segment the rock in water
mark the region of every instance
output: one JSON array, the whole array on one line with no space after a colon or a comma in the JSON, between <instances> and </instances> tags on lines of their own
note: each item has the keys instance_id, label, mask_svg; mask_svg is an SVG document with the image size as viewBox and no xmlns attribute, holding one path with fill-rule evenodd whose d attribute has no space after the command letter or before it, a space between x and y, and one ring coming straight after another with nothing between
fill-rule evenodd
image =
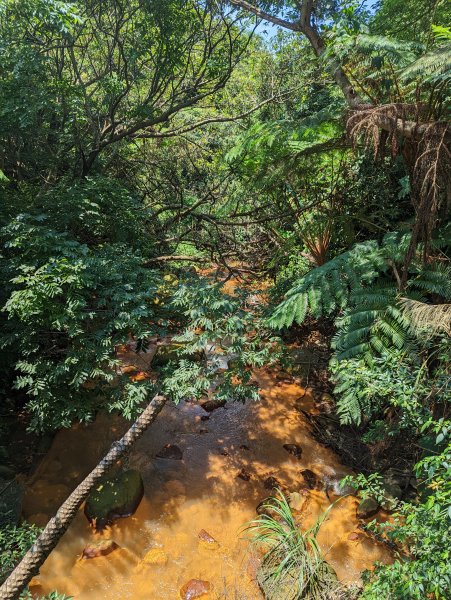
<instances>
[{"instance_id":1,"label":"rock in water","mask_svg":"<svg viewBox=\"0 0 451 600\"><path fill-rule=\"evenodd\" d=\"M157 458L176 460L182 460L183 454L182 450L178 446L171 444L166 444L156 455Z\"/></svg>"},{"instance_id":2,"label":"rock in water","mask_svg":"<svg viewBox=\"0 0 451 600\"><path fill-rule=\"evenodd\" d=\"M180 590L180 598L183 600L193 600L204 597L208 595L212 588L211 584L209 582L197 579L190 579Z\"/></svg>"},{"instance_id":3,"label":"rock in water","mask_svg":"<svg viewBox=\"0 0 451 600\"><path fill-rule=\"evenodd\" d=\"M93 542L87 545L83 551L82 558L90 559L102 556L106 556L115 550L119 547L112 539L104 539L97 541Z\"/></svg>"},{"instance_id":4,"label":"rock in water","mask_svg":"<svg viewBox=\"0 0 451 600\"><path fill-rule=\"evenodd\" d=\"M251 478L251 474L249 473L243 468L237 475L237 477L245 481L249 481Z\"/></svg>"},{"instance_id":5,"label":"rock in water","mask_svg":"<svg viewBox=\"0 0 451 600\"><path fill-rule=\"evenodd\" d=\"M290 508L294 511L301 512L307 500L307 497L297 492L291 492L289 496L289 504Z\"/></svg>"},{"instance_id":6,"label":"rock in water","mask_svg":"<svg viewBox=\"0 0 451 600\"><path fill-rule=\"evenodd\" d=\"M225 406L226 402L226 400L220 399L212 399L208 400L205 400L200 402L200 406L206 411L210 413L211 412L217 409Z\"/></svg>"},{"instance_id":7,"label":"rock in water","mask_svg":"<svg viewBox=\"0 0 451 600\"><path fill-rule=\"evenodd\" d=\"M379 507L379 504L373 497L369 497L361 501L357 509L357 517L361 519L365 519L370 517L374 515L378 511Z\"/></svg>"},{"instance_id":8,"label":"rock in water","mask_svg":"<svg viewBox=\"0 0 451 600\"><path fill-rule=\"evenodd\" d=\"M263 486L268 490L273 490L281 487L281 485L279 481L275 477L271 476L268 476L263 482Z\"/></svg>"},{"instance_id":9,"label":"rock in water","mask_svg":"<svg viewBox=\"0 0 451 600\"><path fill-rule=\"evenodd\" d=\"M206 530L202 529L198 534L198 535L200 546L209 550L214 550L219 548L219 544Z\"/></svg>"},{"instance_id":10,"label":"rock in water","mask_svg":"<svg viewBox=\"0 0 451 600\"><path fill-rule=\"evenodd\" d=\"M105 526L110 524L117 518L126 517L132 515L136 510L140 503L144 493L144 488L142 478L139 472L135 470L126 470L115 476L105 479L95 487L88 497L86 502L84 511L87 518L92 525L98 530L102 530Z\"/></svg>"},{"instance_id":11,"label":"rock in water","mask_svg":"<svg viewBox=\"0 0 451 600\"><path fill-rule=\"evenodd\" d=\"M300 473L304 481L308 488L312 490L314 489L318 489L320 486L317 475L311 470L309 469L305 469L300 472Z\"/></svg>"},{"instance_id":12,"label":"rock in water","mask_svg":"<svg viewBox=\"0 0 451 600\"><path fill-rule=\"evenodd\" d=\"M199 539L208 543L216 543L216 541L206 530L202 529L201 529L198 534Z\"/></svg>"},{"instance_id":13,"label":"rock in water","mask_svg":"<svg viewBox=\"0 0 451 600\"><path fill-rule=\"evenodd\" d=\"M156 565L163 566L167 564L169 558L167 554L163 549L155 548L148 551L144 557L142 562L146 565Z\"/></svg>"},{"instance_id":14,"label":"rock in water","mask_svg":"<svg viewBox=\"0 0 451 600\"><path fill-rule=\"evenodd\" d=\"M295 457L299 459L301 457L302 453L302 448L296 444L284 444L283 447L286 451Z\"/></svg>"},{"instance_id":15,"label":"rock in water","mask_svg":"<svg viewBox=\"0 0 451 600\"><path fill-rule=\"evenodd\" d=\"M261 501L256 507L256 511L258 515L265 515L272 518L278 518L278 513L273 509L277 507L276 500L274 497L270 496Z\"/></svg>"}]
</instances>

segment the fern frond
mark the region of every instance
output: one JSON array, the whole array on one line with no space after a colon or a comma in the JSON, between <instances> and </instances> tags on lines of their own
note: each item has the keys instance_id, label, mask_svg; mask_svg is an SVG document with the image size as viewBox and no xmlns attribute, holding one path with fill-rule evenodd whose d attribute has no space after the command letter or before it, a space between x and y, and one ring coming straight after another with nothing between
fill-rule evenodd
<instances>
[{"instance_id":1,"label":"fern frond","mask_svg":"<svg viewBox=\"0 0 451 600\"><path fill-rule=\"evenodd\" d=\"M451 300L451 267L446 265L438 264L434 264L421 268L415 277L410 280L408 284L409 290L419 290L428 294L436 294L447 300Z\"/></svg>"},{"instance_id":2,"label":"fern frond","mask_svg":"<svg viewBox=\"0 0 451 600\"><path fill-rule=\"evenodd\" d=\"M354 389L340 397L340 401L337 407L337 413L342 424L355 424L359 425L361 423L362 413L362 408L358 398L354 392ZM337 387L334 392L337 393Z\"/></svg>"},{"instance_id":3,"label":"fern frond","mask_svg":"<svg viewBox=\"0 0 451 600\"><path fill-rule=\"evenodd\" d=\"M419 79L430 82L439 78L445 81L451 79L451 43L447 43L425 54L403 69L401 73L401 79L405 81L410 81L415 79Z\"/></svg>"}]
</instances>

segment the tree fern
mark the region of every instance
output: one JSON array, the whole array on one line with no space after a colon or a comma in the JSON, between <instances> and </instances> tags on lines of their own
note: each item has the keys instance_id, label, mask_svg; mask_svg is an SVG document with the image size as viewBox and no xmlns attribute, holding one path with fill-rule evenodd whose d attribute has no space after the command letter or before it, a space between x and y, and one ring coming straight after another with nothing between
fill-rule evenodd
<instances>
[{"instance_id":1,"label":"tree fern","mask_svg":"<svg viewBox=\"0 0 451 600\"><path fill-rule=\"evenodd\" d=\"M275 310L268 321L273 328L288 327L294 323L302 324L308 314L316 318L323 316L335 316L336 333L332 342L338 359L362 357L371 362L375 355L389 354L400 349L413 348L415 344L409 320L399 304L400 289L391 273L392 267L401 262L410 237L393 233L385 236L381 245L371 241L359 244L321 266L314 269L298 280L287 294L285 299ZM451 268L440 264L433 264L420 267L413 264L405 295L414 300L425 300L433 295L446 299L451 297Z\"/></svg>"},{"instance_id":2,"label":"tree fern","mask_svg":"<svg viewBox=\"0 0 451 600\"><path fill-rule=\"evenodd\" d=\"M388 268L381 255L376 242L370 241L355 246L352 250L343 253L321 266L314 269L298 280L286 296L286 300L281 303L276 309L269 320L270 325L275 328L281 328L289 326L295 322L301 325L308 313L316 317L333 315L337 310L343 309L347 306L351 291L362 287L363 283L370 283Z\"/></svg>"},{"instance_id":3,"label":"tree fern","mask_svg":"<svg viewBox=\"0 0 451 600\"><path fill-rule=\"evenodd\" d=\"M445 81L451 79L451 42L448 42L428 52L414 61L402 70L400 78L404 81L410 81L416 79L426 82L436 82L440 80Z\"/></svg>"}]
</instances>

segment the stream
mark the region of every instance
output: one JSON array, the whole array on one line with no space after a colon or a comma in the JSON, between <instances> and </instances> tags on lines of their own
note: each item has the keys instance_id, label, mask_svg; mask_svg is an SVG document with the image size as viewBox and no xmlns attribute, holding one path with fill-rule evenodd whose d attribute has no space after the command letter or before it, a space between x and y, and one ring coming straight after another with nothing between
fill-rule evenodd
<instances>
[{"instance_id":1,"label":"stream","mask_svg":"<svg viewBox=\"0 0 451 600\"><path fill-rule=\"evenodd\" d=\"M269 477L275 477L281 486L291 492L301 490L301 524L306 527L339 496L338 481L350 471L342 466L334 453L317 442L309 431L308 421L301 411L315 412L312 389L305 389L280 373L262 370L255 374L261 389L261 402L231 403L208 414L197 403L167 404L156 422L135 445L129 457L129 466L140 470L144 481L145 495L136 513L131 517L117 520L104 534L95 534L81 510L30 586L34 597L55 590L82 600L158 600L179 598L179 589L192 578L208 581L213 586L209 598L241 600L262 598L255 581L256 559L249 550L249 543L244 539L243 526L256 516L256 507L269 493L263 482ZM76 425L57 434L49 451L28 483L24 506L24 518L42 526L81 479L94 467L113 441L126 430L127 424L120 416L100 414L93 423ZM356 517L357 498L345 495L333 508L321 528L318 539L327 559L344 583L359 582L362 570L373 567L375 561L390 562L390 551L363 532ZM110 554L90 559L81 559L83 548L103 535L113 539L120 547ZM312 470L327 490L306 490L299 472L304 469ZM155 458L156 453L167 443L176 444L183 452L182 460ZM163 549L166 564L146 565L141 560L152 548ZM284 444L296 444L303 449L299 459L284 450ZM197 537L201 530L207 531L219 544L205 544Z\"/></svg>"}]
</instances>

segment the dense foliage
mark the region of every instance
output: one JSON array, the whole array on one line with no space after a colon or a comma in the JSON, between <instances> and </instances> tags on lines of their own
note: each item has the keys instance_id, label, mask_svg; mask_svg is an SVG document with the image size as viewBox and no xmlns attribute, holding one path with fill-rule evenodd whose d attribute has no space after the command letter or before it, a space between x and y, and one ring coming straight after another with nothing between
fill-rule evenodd
<instances>
[{"instance_id":1,"label":"dense foliage","mask_svg":"<svg viewBox=\"0 0 451 600\"><path fill-rule=\"evenodd\" d=\"M450 431L451 239L449 221L449 96L451 41L449 4L442 0L383 0L367 10L354 1L202 2L195 0L3 0L0 4L0 297L2 402L9 415L19 416L37 433L92 419L99 410L118 411L131 420L158 390L175 400L206 397L214 387L218 399L256 399L251 367L273 364L280 357L279 332L324 319L333 327L329 373L341 424L357 427L365 444L411 447L409 468L418 483L416 496L397 502L393 522L374 532L396 547L397 560L366 575L362 599L446 598L451 595L448 539L451 524ZM320 554L306 567L306 547L316 543L296 532L282 498L279 508L291 529L289 535L275 520L262 523L276 532L275 552L266 559L272 596L280 562L286 557L297 567L312 568L315 586L330 575ZM121 367L121 348L144 352L157 341L170 339L177 350L153 370L130 377ZM37 533L25 525L0 530L3 579ZM254 308L252 294L238 289L226 295L218 278L236 275L246 278L265 277L269 284L267 312ZM381 494L377 474L364 473L353 482L364 494ZM253 33L262 11L273 35Z\"/></svg>"}]
</instances>

